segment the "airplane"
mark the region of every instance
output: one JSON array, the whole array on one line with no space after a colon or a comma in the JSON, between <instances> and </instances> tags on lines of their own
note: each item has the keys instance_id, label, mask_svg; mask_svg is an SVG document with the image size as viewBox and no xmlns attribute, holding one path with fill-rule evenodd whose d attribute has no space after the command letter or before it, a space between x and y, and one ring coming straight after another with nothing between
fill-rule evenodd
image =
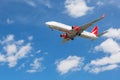
<instances>
[{"instance_id":1,"label":"airplane","mask_svg":"<svg viewBox=\"0 0 120 80\"><path fill-rule=\"evenodd\" d=\"M71 26L58 22L54 21L50 21L45 23L49 28L57 30L64 32L66 33L60 35L61 38L62 36L63 40L62 42L63 44L70 40L74 40L74 38L78 36L92 40L94 40L103 35L108 32L106 31L99 34L98 33L98 26L95 26L91 32L84 31L87 29L95 23L103 19L104 17L105 19L105 14L103 14L102 17L99 18L88 23L81 26Z\"/></svg>"}]
</instances>

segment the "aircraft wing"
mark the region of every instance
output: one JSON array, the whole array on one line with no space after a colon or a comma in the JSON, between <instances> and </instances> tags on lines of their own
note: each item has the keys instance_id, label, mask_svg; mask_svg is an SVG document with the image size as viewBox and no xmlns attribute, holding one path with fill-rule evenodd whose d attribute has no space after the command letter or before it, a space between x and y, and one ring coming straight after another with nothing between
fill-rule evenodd
<instances>
[{"instance_id":1,"label":"aircraft wing","mask_svg":"<svg viewBox=\"0 0 120 80\"><path fill-rule=\"evenodd\" d=\"M99 18L88 23L81 26L80 27L80 32L81 32L87 29L95 23L101 20L105 17L105 13L103 16Z\"/></svg>"}]
</instances>

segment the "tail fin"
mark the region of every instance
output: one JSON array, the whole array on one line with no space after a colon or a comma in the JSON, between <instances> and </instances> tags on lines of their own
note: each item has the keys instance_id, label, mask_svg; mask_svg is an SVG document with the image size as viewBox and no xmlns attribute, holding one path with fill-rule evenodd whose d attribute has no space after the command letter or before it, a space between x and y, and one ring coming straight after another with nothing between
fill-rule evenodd
<instances>
[{"instance_id":1,"label":"tail fin","mask_svg":"<svg viewBox=\"0 0 120 80\"><path fill-rule=\"evenodd\" d=\"M91 32L92 33L96 35L97 37L98 35L98 26L95 26Z\"/></svg>"}]
</instances>

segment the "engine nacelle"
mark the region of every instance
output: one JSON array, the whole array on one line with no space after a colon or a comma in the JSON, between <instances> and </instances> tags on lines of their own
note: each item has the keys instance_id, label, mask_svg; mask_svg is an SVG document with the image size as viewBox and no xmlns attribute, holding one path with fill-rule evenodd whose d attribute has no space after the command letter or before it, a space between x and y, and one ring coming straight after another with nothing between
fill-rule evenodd
<instances>
[{"instance_id":1,"label":"engine nacelle","mask_svg":"<svg viewBox=\"0 0 120 80\"><path fill-rule=\"evenodd\" d=\"M67 38L67 34L62 34L59 36L65 39Z\"/></svg>"},{"instance_id":2,"label":"engine nacelle","mask_svg":"<svg viewBox=\"0 0 120 80\"><path fill-rule=\"evenodd\" d=\"M72 26L72 29L76 30L74 31L79 31L81 29L77 26Z\"/></svg>"}]
</instances>

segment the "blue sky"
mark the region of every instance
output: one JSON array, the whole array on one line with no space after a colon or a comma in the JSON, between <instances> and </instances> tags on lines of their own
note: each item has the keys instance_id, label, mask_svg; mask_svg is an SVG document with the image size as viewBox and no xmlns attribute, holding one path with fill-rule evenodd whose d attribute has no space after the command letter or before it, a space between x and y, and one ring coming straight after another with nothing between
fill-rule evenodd
<instances>
[{"instance_id":1,"label":"blue sky","mask_svg":"<svg viewBox=\"0 0 120 80\"><path fill-rule=\"evenodd\" d=\"M0 80L57 80L81 80L79 79L86 80L119 80L120 64L120 25L119 21L120 15L120 0L110 0L108 1L100 0L94 1L96 0L0 0ZM50 21L56 21L67 24L72 26L77 25L79 26L97 18L101 17L105 12L106 18L95 24L89 29L86 31L91 31L94 26L99 25L99 33L108 29L108 33L96 40L92 41L85 39L81 38L77 38L73 41L70 41L64 45L60 42L63 40L59 36L63 32L55 31L51 31L45 24L45 22Z\"/></svg>"}]
</instances>

